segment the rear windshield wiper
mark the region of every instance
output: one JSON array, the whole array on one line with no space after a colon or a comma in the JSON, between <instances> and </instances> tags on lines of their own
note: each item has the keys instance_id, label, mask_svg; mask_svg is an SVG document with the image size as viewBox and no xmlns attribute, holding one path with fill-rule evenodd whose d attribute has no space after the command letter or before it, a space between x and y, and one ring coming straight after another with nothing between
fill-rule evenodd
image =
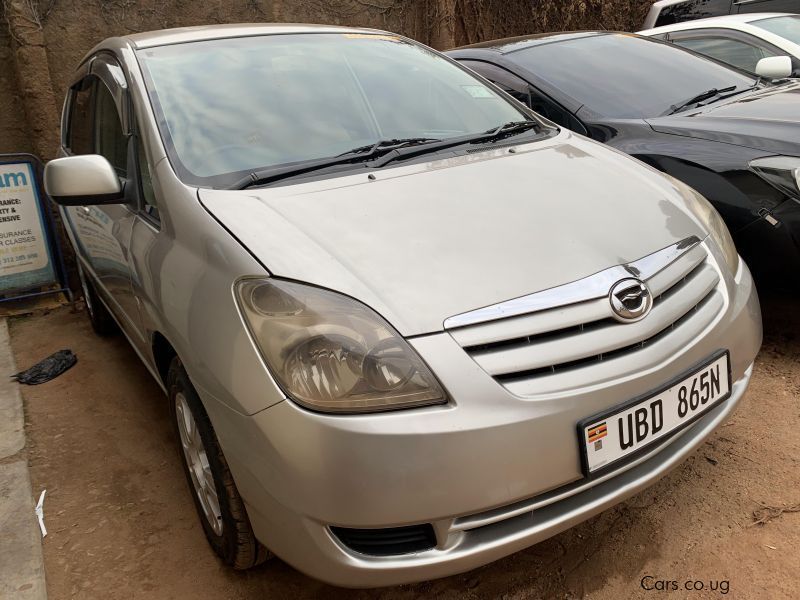
<instances>
[{"instance_id":1,"label":"rear windshield wiper","mask_svg":"<svg viewBox=\"0 0 800 600\"><path fill-rule=\"evenodd\" d=\"M685 101L671 106L664 116L671 115L686 109L705 100L713 98L726 92L730 92L736 89L738 87L734 85L726 88L713 88L696 95Z\"/></svg>"},{"instance_id":2,"label":"rear windshield wiper","mask_svg":"<svg viewBox=\"0 0 800 600\"><path fill-rule=\"evenodd\" d=\"M339 155L295 163L281 165L251 172L246 176L232 184L229 189L240 190L255 186L264 185L283 179L312 172L334 166L367 161L398 148L434 143L441 141L437 138L430 138L416 137L410 138L381 140L375 143L355 148Z\"/></svg>"},{"instance_id":3,"label":"rear windshield wiper","mask_svg":"<svg viewBox=\"0 0 800 600\"><path fill-rule=\"evenodd\" d=\"M499 126L478 134L473 134L445 139L437 142L429 143L419 147L411 147L396 149L370 162L369 166L373 168L379 168L396 160L430 153L468 143L476 143L491 142L522 133L531 129L537 129L543 127L540 122L533 120L507 122Z\"/></svg>"}]
</instances>

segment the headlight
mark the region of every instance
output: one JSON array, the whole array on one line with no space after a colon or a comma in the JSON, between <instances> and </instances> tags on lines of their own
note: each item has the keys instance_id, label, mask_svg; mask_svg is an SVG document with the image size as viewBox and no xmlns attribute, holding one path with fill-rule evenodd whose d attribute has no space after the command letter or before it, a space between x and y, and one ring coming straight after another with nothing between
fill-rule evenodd
<instances>
[{"instance_id":1,"label":"headlight","mask_svg":"<svg viewBox=\"0 0 800 600\"><path fill-rule=\"evenodd\" d=\"M428 368L406 341L383 319L367 306L345 296L310 286L274 279L242 279L235 285L235 292L249 329L267 365L286 394L296 402L311 409L326 412L371 412L446 403L445 393Z\"/></svg>"},{"instance_id":2,"label":"headlight","mask_svg":"<svg viewBox=\"0 0 800 600\"><path fill-rule=\"evenodd\" d=\"M686 204L723 253L727 265L734 275L738 272L739 262L739 256L729 230L718 212L706 198L689 186L674 177L668 176L682 193Z\"/></svg>"},{"instance_id":3,"label":"headlight","mask_svg":"<svg viewBox=\"0 0 800 600\"><path fill-rule=\"evenodd\" d=\"M793 198L800 199L800 158L796 157L778 156L772 156L751 161L749 166L752 170L766 181L775 187Z\"/></svg>"}]
</instances>

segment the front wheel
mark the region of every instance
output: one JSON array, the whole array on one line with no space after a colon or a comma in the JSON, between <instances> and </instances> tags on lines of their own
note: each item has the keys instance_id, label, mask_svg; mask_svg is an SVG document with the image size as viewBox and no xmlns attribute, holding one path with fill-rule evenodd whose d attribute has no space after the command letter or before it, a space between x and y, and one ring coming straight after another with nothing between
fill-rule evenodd
<instances>
[{"instance_id":1,"label":"front wheel","mask_svg":"<svg viewBox=\"0 0 800 600\"><path fill-rule=\"evenodd\" d=\"M236 569L247 569L259 564L268 558L269 552L256 539L246 513L244 504L238 492L208 416L179 359L173 358L168 375L168 388L173 420L181 450L182 463L198 514L206 536L213 549L225 564Z\"/></svg>"}]
</instances>

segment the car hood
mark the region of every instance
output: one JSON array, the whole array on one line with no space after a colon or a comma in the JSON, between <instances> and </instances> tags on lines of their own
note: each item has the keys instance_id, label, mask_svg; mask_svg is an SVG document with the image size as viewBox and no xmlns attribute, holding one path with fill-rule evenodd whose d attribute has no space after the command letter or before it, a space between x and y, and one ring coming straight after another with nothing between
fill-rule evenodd
<instances>
[{"instance_id":1,"label":"car hood","mask_svg":"<svg viewBox=\"0 0 800 600\"><path fill-rule=\"evenodd\" d=\"M647 120L653 129L660 132L733 144L757 149L773 154L800 155L800 83L794 82L760 90L750 94L735 97L697 110Z\"/></svg>"},{"instance_id":2,"label":"car hood","mask_svg":"<svg viewBox=\"0 0 800 600\"><path fill-rule=\"evenodd\" d=\"M199 189L200 202L274 275L315 284L350 295L373 307L406 336L441 331L448 317L579 279L614 265L634 260L693 235L706 235L687 212L681 194L669 179L619 152L564 131L553 139L518 146L513 154L504 148L376 171L372 180L364 173L305 183L241 191Z\"/></svg>"}]
</instances>

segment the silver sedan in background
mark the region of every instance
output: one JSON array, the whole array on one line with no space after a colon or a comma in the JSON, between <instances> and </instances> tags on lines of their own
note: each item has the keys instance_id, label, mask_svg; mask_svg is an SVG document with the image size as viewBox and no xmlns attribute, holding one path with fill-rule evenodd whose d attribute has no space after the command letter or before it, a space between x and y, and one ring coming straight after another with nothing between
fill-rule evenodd
<instances>
[{"instance_id":1,"label":"silver sedan in background","mask_svg":"<svg viewBox=\"0 0 800 600\"><path fill-rule=\"evenodd\" d=\"M751 278L718 214L697 192L627 156L561 128L528 110L492 84L435 51L400 36L379 31L307 26L248 25L180 29L108 39L90 52L75 71L63 112L61 157L47 165L46 188L60 207L77 255L88 314L101 335L120 328L168 395L186 474L207 539L226 565L246 569L267 558L269 551L314 577L342 586L371 587L428 579L465 571L536 543L610 507L656 481L690 454L736 407L748 385L761 337L759 304Z\"/></svg>"}]
</instances>

